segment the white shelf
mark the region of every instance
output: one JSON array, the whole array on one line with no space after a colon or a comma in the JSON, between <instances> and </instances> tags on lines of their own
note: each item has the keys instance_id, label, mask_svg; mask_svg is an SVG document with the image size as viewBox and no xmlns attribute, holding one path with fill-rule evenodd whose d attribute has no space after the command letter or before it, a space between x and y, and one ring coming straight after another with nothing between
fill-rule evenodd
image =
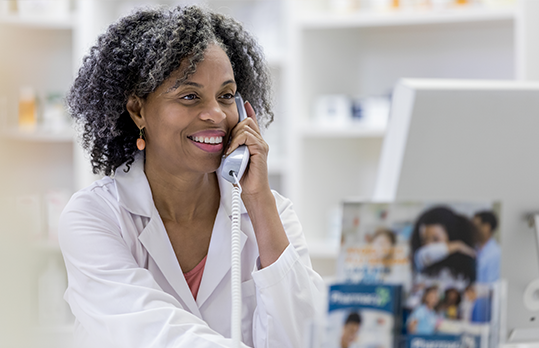
<instances>
[{"instance_id":1,"label":"white shelf","mask_svg":"<svg viewBox=\"0 0 539 348\"><path fill-rule=\"evenodd\" d=\"M383 137L385 133L385 126L373 126L366 124L356 123L352 123L345 126L332 126L312 124L305 124L298 130L303 137L316 138L370 138Z\"/></svg>"},{"instance_id":2,"label":"white shelf","mask_svg":"<svg viewBox=\"0 0 539 348\"><path fill-rule=\"evenodd\" d=\"M347 14L309 13L299 19L300 26L306 29L313 29L377 27L417 25L476 22L491 21L501 21L514 20L516 11L512 8L480 8L460 8L440 10L408 11L366 12L360 12Z\"/></svg>"},{"instance_id":3,"label":"white shelf","mask_svg":"<svg viewBox=\"0 0 539 348\"><path fill-rule=\"evenodd\" d=\"M70 30L74 28L75 22L74 15L64 16L23 16L17 15L11 14L13 15L0 15L0 25L10 25L22 27L38 28L45 29L66 30Z\"/></svg>"},{"instance_id":4,"label":"white shelf","mask_svg":"<svg viewBox=\"0 0 539 348\"><path fill-rule=\"evenodd\" d=\"M63 143L73 142L75 134L74 130L68 128L64 130L55 132L39 129L28 131L23 130L13 127L3 131L2 136L10 139L17 140L40 142Z\"/></svg>"}]
</instances>

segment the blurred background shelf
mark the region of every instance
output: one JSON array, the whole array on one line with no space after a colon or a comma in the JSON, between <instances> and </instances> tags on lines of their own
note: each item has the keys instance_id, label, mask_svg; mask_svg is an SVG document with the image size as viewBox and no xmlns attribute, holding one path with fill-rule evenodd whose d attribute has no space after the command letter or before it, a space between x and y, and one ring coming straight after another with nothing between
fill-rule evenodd
<instances>
[{"instance_id":1,"label":"blurred background shelf","mask_svg":"<svg viewBox=\"0 0 539 348\"><path fill-rule=\"evenodd\" d=\"M71 30L75 28L75 15L55 16L41 16L37 15L27 16L23 16L11 14L12 15L0 15L0 25L8 25L14 27L57 30Z\"/></svg>"},{"instance_id":2,"label":"blurred background shelf","mask_svg":"<svg viewBox=\"0 0 539 348\"><path fill-rule=\"evenodd\" d=\"M470 7L465 6L463 7L437 10L435 9L392 11L384 11L382 12L370 11L341 14L337 13L309 13L303 16L298 19L299 25L305 29L357 28L425 25L449 23L454 24L476 22L505 21L510 21L515 19L516 13L515 9L510 7L506 8Z\"/></svg>"},{"instance_id":3,"label":"blurred background shelf","mask_svg":"<svg viewBox=\"0 0 539 348\"><path fill-rule=\"evenodd\" d=\"M26 130L22 130L16 127L13 127L3 131L1 134L3 137L14 140L18 140L36 142L66 143L72 143L75 138L75 131L69 128L64 130L58 131L52 131L44 129Z\"/></svg>"},{"instance_id":4,"label":"blurred background shelf","mask_svg":"<svg viewBox=\"0 0 539 348\"><path fill-rule=\"evenodd\" d=\"M374 126L366 124L356 123L352 123L340 126L322 125L306 123L300 127L299 132L303 138L380 138L384 136L386 129L386 127L382 125L378 126Z\"/></svg>"}]
</instances>

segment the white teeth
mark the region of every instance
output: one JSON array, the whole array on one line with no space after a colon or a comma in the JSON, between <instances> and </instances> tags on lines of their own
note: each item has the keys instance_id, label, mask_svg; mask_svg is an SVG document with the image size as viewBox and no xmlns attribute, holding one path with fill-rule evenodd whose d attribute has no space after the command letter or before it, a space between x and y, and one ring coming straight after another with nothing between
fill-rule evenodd
<instances>
[{"instance_id":1,"label":"white teeth","mask_svg":"<svg viewBox=\"0 0 539 348\"><path fill-rule=\"evenodd\" d=\"M222 137L193 137L192 139L196 142L211 144L218 144L222 143Z\"/></svg>"}]
</instances>

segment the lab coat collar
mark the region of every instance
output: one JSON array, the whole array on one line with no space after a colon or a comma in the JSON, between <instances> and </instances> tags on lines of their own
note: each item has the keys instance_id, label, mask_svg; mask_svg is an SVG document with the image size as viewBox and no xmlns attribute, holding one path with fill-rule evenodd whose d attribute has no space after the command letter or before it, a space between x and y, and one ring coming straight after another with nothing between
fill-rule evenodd
<instances>
[{"instance_id":1,"label":"lab coat collar","mask_svg":"<svg viewBox=\"0 0 539 348\"><path fill-rule=\"evenodd\" d=\"M116 186L119 202L129 211L134 214L151 218L138 238L154 260L169 283L178 295L181 302L187 307L190 312L201 318L199 309L212 294L231 268L230 262L231 254L230 246L231 242L231 213L232 185L218 174L218 180L220 191L220 204L214 225L204 272L198 294L196 303L184 277L177 277L182 271L175 254L163 223L154 204L151 190L144 171L144 157L142 153L137 155L128 172L125 172L126 164L124 164L116 170L115 177ZM241 247L242 251L247 239L247 235L241 231ZM241 201L240 210L241 214L246 214L247 210Z\"/></svg>"},{"instance_id":2,"label":"lab coat collar","mask_svg":"<svg viewBox=\"0 0 539 348\"><path fill-rule=\"evenodd\" d=\"M151 217L153 206L154 208L152 193L146 176L144 170L144 154L141 152L135 156L134 162L129 166L125 163L120 166L115 172L115 177L118 201L129 211L134 214L149 217ZM218 170L218 179L221 197L220 200L223 207L229 216L231 216L232 185L219 175L220 170ZM243 214L247 212L243 202L241 202L240 211ZM127 168L130 171L126 172Z\"/></svg>"},{"instance_id":3,"label":"lab coat collar","mask_svg":"<svg viewBox=\"0 0 539 348\"><path fill-rule=\"evenodd\" d=\"M123 206L130 212L134 214L147 217L151 217L154 205L151 190L146 176L144 170L144 154L141 152L135 156L134 162L129 166L125 163L116 169L114 178L116 184L117 196L119 203Z\"/></svg>"}]
</instances>

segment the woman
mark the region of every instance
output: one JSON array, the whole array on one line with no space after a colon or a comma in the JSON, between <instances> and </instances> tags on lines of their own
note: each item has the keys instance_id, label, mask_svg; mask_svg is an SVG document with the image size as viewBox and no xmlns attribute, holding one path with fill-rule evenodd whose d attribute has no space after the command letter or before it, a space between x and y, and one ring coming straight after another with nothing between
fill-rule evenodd
<instances>
[{"instance_id":1,"label":"woman","mask_svg":"<svg viewBox=\"0 0 539 348\"><path fill-rule=\"evenodd\" d=\"M476 277L475 266L475 255L474 244L477 237L477 232L473 224L465 217L454 213L451 209L444 207L435 207L422 213L415 225L411 239L412 263L414 271L438 277L442 271L449 271L452 276L462 278L474 282Z\"/></svg>"},{"instance_id":2,"label":"woman","mask_svg":"<svg viewBox=\"0 0 539 348\"><path fill-rule=\"evenodd\" d=\"M252 37L231 19L193 7L179 7L168 10L141 10L112 24L86 57L68 97L70 111L82 128L82 145L89 151L94 173L104 173L106 177L74 195L61 217L60 241L68 273L69 285L65 296L76 318L76 337L81 347L230 347L230 203L232 186L216 173L223 155L243 144L250 150L250 164L240 181L242 188L242 340L249 347L301 347L305 327L317 314L323 286L321 279L312 269L301 227L289 201L269 188L267 169L268 146L261 137L259 123L266 126L272 119L269 98L269 79L260 49ZM234 97L237 91L246 99L247 119L239 123Z\"/></svg>"},{"instance_id":3,"label":"woman","mask_svg":"<svg viewBox=\"0 0 539 348\"><path fill-rule=\"evenodd\" d=\"M451 287L455 288L459 291L462 291L476 280L476 268L474 244L477 237L477 232L471 221L464 216L457 214L447 207L439 206L427 210L420 215L415 224L410 241L411 253L411 261L413 274L413 287L411 296L408 300L408 307L416 306L424 288L432 285L437 284L442 292Z\"/></svg>"}]
</instances>

